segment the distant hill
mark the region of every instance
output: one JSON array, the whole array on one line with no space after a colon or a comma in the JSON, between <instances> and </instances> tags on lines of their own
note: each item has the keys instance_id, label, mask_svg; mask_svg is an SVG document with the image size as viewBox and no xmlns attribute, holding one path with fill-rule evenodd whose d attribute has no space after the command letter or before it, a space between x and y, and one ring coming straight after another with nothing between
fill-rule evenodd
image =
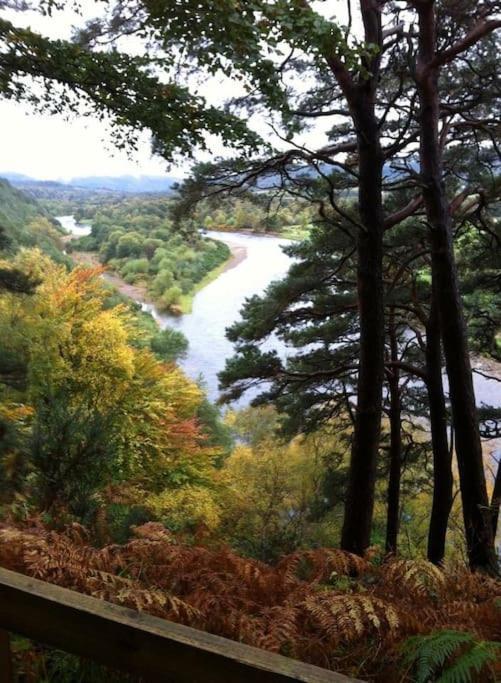
<instances>
[{"instance_id":1,"label":"distant hill","mask_svg":"<svg viewBox=\"0 0 501 683\"><path fill-rule=\"evenodd\" d=\"M24 174L9 172L1 173L0 172L0 176L13 184L19 182L28 182L34 180L29 176Z\"/></svg>"},{"instance_id":2,"label":"distant hill","mask_svg":"<svg viewBox=\"0 0 501 683\"><path fill-rule=\"evenodd\" d=\"M114 192L135 193L166 193L171 191L173 185L179 180L168 176L136 176L125 175L116 177L110 176L101 176L79 177L72 178L69 182L72 186L98 190L102 189Z\"/></svg>"},{"instance_id":3,"label":"distant hill","mask_svg":"<svg viewBox=\"0 0 501 683\"><path fill-rule=\"evenodd\" d=\"M18 188L25 189L35 195L42 195L51 190L72 191L78 190L91 191L98 191L128 194L155 193L169 193L178 179L168 176L150 176L146 175L136 176L129 175L117 176L87 176L75 177L67 182L51 180L41 180L19 173L0 172L0 176L5 178Z\"/></svg>"},{"instance_id":4,"label":"distant hill","mask_svg":"<svg viewBox=\"0 0 501 683\"><path fill-rule=\"evenodd\" d=\"M62 231L56 220L32 197L14 187L8 180L0 178L0 232L7 241L7 251L14 252L21 246L32 247L37 246L57 260L63 260L61 237Z\"/></svg>"}]
</instances>

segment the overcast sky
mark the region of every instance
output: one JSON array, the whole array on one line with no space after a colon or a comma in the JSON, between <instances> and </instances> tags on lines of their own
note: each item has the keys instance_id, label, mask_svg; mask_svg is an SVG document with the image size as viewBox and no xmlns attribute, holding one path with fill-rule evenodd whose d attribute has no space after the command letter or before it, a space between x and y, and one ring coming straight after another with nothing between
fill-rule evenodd
<instances>
[{"instance_id":1,"label":"overcast sky","mask_svg":"<svg viewBox=\"0 0 501 683\"><path fill-rule=\"evenodd\" d=\"M61 116L51 116L34 113L28 106L0 99L0 172L16 172L42 179L60 179L67 180L75 176L133 174L159 175L166 173L175 177L182 177L189 169L189 162L169 168L163 159L151 155L148 135L143 136L137 152L130 159L126 153L115 148L106 132L106 127L94 117L72 118L70 122ZM80 23L81 19L68 10L49 18L32 13L17 13L5 10L1 15L18 25L22 24L52 38L68 38L73 24ZM203 89L209 100L224 99L233 88L215 80ZM100 3L90 0L82 0L83 16L89 18L95 15ZM330 14L342 12L345 3L337 0L322 4L322 10ZM221 153L223 148L215 142L213 152ZM318 144L323 144L323 135L319 134Z\"/></svg>"},{"instance_id":2,"label":"overcast sky","mask_svg":"<svg viewBox=\"0 0 501 683\"><path fill-rule=\"evenodd\" d=\"M150 154L149 135L144 135L138 151L132 158L113 146L102 122L93 117L72 118L70 122L62 116L51 116L34 113L30 107L18 103L0 100L0 151L0 172L16 172L42 179L68 179L74 176L138 174L158 175L167 172L167 164L161 159ZM69 38L72 24L80 23L81 19L71 11L56 13L51 19L32 13L18 13L4 10L3 15L17 25L29 25L32 29L52 38ZM94 16L99 3L87 0L82 3L85 18ZM187 164L183 167L172 170L168 174L178 177L187 171Z\"/></svg>"}]
</instances>

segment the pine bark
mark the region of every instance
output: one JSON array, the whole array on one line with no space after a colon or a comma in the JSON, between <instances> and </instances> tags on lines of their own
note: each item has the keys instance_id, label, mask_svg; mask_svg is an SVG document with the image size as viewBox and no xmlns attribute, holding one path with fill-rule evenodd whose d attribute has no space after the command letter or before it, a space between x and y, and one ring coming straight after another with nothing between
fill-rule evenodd
<instances>
[{"instance_id":1,"label":"pine bark","mask_svg":"<svg viewBox=\"0 0 501 683\"><path fill-rule=\"evenodd\" d=\"M357 280L360 334L359 365L355 422L341 548L361 555L370 544L373 513L376 466L380 437L382 406L382 389L384 374L384 322L382 268L383 250L382 157L373 101L368 98L360 103L360 114L357 122L359 165L359 208L362 227L358 236L358 259Z\"/></svg>"},{"instance_id":2,"label":"pine bark","mask_svg":"<svg viewBox=\"0 0 501 683\"><path fill-rule=\"evenodd\" d=\"M402 459L401 409L401 397L399 384L400 374L397 366L393 365L388 378L388 383L390 402L389 418L390 424L390 458L389 479L387 495L387 517L385 549L387 554L396 554L398 546L398 537L400 522L400 494ZM390 311L389 325L390 358L395 365L398 361L398 349L396 333L394 322L394 312Z\"/></svg>"},{"instance_id":3,"label":"pine bark","mask_svg":"<svg viewBox=\"0 0 501 683\"><path fill-rule=\"evenodd\" d=\"M426 358L427 386L433 458L433 496L428 538L428 545L427 554L429 561L435 564L440 564L444 559L447 528L453 497L452 453L449 448L447 432L447 414L442 377L441 347L439 318L435 292L433 292L430 312L426 328Z\"/></svg>"},{"instance_id":4,"label":"pine bark","mask_svg":"<svg viewBox=\"0 0 501 683\"><path fill-rule=\"evenodd\" d=\"M499 511L501 500L501 458L500 460L497 469L492 495L491 501L492 517L492 530L494 541L495 541L497 533L498 527Z\"/></svg>"},{"instance_id":5,"label":"pine bark","mask_svg":"<svg viewBox=\"0 0 501 683\"><path fill-rule=\"evenodd\" d=\"M357 283L360 331L357 400L341 546L345 550L362 555L370 545L373 515L377 457L379 448L382 410L382 391L384 376L384 311L382 265L383 261L383 234L384 228L382 198L383 155L380 142L380 134L375 107L375 96L380 63L376 57L369 66L371 76L356 83L348 97L349 104L357 136L357 148L359 164L359 186L358 199L360 227L357 239ZM380 5L374 0L361 0L360 5L367 42L382 46L382 35Z\"/></svg>"},{"instance_id":6,"label":"pine bark","mask_svg":"<svg viewBox=\"0 0 501 683\"><path fill-rule=\"evenodd\" d=\"M453 247L450 210L443 180L442 155L439 139L439 91L438 84L439 68L433 65L436 52L435 6L432 1L418 4L419 26L419 51L416 75L420 104L420 159L424 199L429 228L433 275L435 279L440 322L453 418L468 555L471 568L495 572L497 567L492 532L492 521L488 501L466 330L463 314Z\"/></svg>"}]
</instances>

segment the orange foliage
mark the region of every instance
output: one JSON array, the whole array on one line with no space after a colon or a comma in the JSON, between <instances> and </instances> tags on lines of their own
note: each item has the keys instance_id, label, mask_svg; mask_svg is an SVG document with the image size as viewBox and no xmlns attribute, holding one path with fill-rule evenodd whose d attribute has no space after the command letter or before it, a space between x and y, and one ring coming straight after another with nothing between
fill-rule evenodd
<instances>
[{"instance_id":1,"label":"orange foliage","mask_svg":"<svg viewBox=\"0 0 501 683\"><path fill-rule=\"evenodd\" d=\"M480 639L497 640L501 639L501 583L485 576L471 574L465 569L442 571L423 561L390 560L378 567L367 561L339 550L320 549L294 553L273 566L239 556L226 549L215 550L178 544L174 536L159 523L149 523L135 529L135 537L124 546L112 545L98 549L90 546L85 529L75 524L62 533L48 530L38 523L24 528L3 525L0 529L0 565L84 593L250 644L370 680L390 682L404 680L396 665L399 644L410 635L427 633L436 629L468 630Z\"/></svg>"}]
</instances>

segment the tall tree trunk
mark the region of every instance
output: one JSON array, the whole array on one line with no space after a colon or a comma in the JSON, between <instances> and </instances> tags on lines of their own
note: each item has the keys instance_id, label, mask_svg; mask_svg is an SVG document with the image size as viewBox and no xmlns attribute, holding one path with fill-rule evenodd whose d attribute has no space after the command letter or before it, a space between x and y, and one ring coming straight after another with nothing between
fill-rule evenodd
<instances>
[{"instance_id":1,"label":"tall tree trunk","mask_svg":"<svg viewBox=\"0 0 501 683\"><path fill-rule=\"evenodd\" d=\"M442 376L440 330L436 294L433 290L430 313L426 328L426 355L427 385L433 456L433 497L428 539L428 559L435 564L441 563L444 557L447 528L453 497L452 454L449 450L447 432L447 415Z\"/></svg>"},{"instance_id":2,"label":"tall tree trunk","mask_svg":"<svg viewBox=\"0 0 501 683\"><path fill-rule=\"evenodd\" d=\"M356 413L341 545L343 549L362 555L370 543L373 513L376 465L380 436L382 405L382 388L384 376L384 319L382 269L383 247L382 170L382 156L373 100L366 99L365 104L361 104L359 117L357 121L359 165L359 203L360 221L363 227L358 233L358 296L360 335L359 364Z\"/></svg>"},{"instance_id":3,"label":"tall tree trunk","mask_svg":"<svg viewBox=\"0 0 501 683\"><path fill-rule=\"evenodd\" d=\"M488 500L466 331L458 282L452 239L451 217L443 180L442 155L439 139L439 97L438 82L439 70L433 63L436 52L435 2L418 3L419 27L419 52L416 76L420 101L420 161L423 184L423 194L429 226L433 275L436 285L438 307L456 439L456 447L469 561L472 569L480 568L494 573L497 567L492 532L492 523Z\"/></svg>"},{"instance_id":4,"label":"tall tree trunk","mask_svg":"<svg viewBox=\"0 0 501 683\"><path fill-rule=\"evenodd\" d=\"M382 265L383 259L383 231L382 182L383 160L378 121L375 108L375 100L380 64L381 50L365 64L370 75L363 79L359 77L348 86L343 85L343 75L340 82L346 93L357 136L357 148L359 164L359 183L358 204L360 225L357 240L357 279L360 337L357 401L341 546L345 550L362 555L370 544L373 517L376 465L379 447L382 409L382 391L384 376L384 311ZM381 7L377 0L359 0L366 42L382 47Z\"/></svg>"},{"instance_id":5,"label":"tall tree trunk","mask_svg":"<svg viewBox=\"0 0 501 683\"><path fill-rule=\"evenodd\" d=\"M396 554L397 550L400 515L400 492L402 457L401 412L401 399L399 383L400 375L397 366L393 364L388 380L390 403L389 417L390 421L390 466L387 499L386 553ZM398 348L393 309L391 309L389 319L390 358L392 362L396 364L398 360Z\"/></svg>"},{"instance_id":6,"label":"tall tree trunk","mask_svg":"<svg viewBox=\"0 0 501 683\"><path fill-rule=\"evenodd\" d=\"M498 525L500 502L501 504L501 458L498 463L497 471L494 484L491 501L492 517L492 525L493 535L494 541L496 538Z\"/></svg>"}]
</instances>

